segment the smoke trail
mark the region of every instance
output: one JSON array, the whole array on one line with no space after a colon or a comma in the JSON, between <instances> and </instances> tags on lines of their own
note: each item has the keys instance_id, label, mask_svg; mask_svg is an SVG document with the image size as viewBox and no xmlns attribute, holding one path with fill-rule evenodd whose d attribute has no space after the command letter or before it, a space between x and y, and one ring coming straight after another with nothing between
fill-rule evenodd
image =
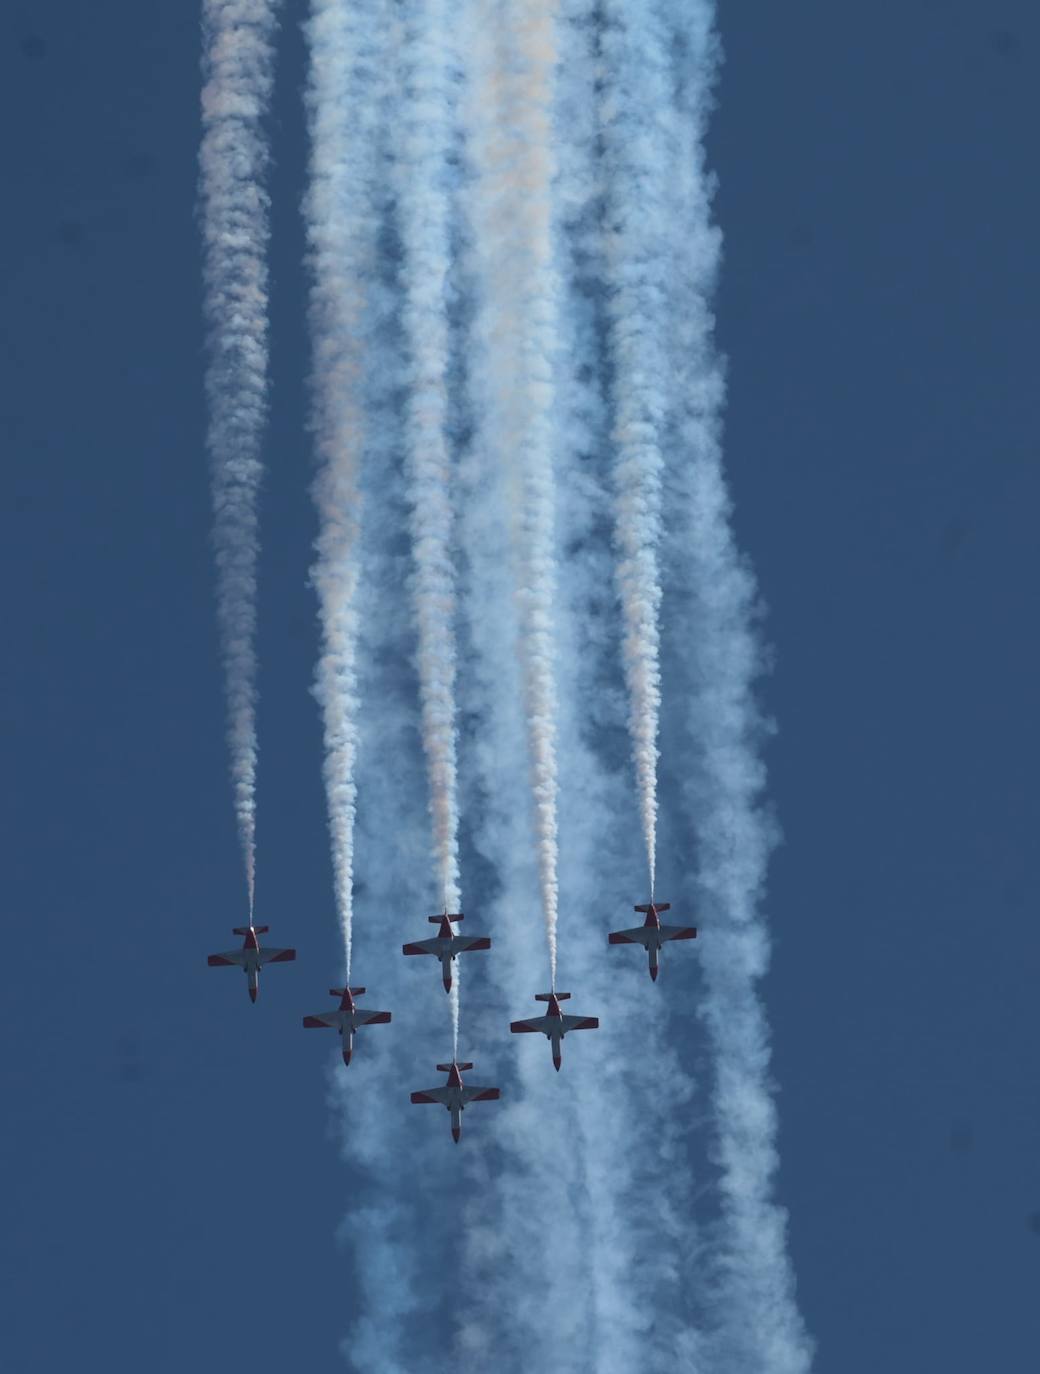
<instances>
[{"instance_id":1,"label":"smoke trail","mask_svg":"<svg viewBox=\"0 0 1040 1374\"><path fill-rule=\"evenodd\" d=\"M218 616L224 672L234 800L252 917L255 890L256 662L256 603L261 436L266 414L267 356L267 196L263 183L268 154L261 127L271 93L277 0L203 0L203 38L202 141L200 151L200 193L204 251L205 305L210 361L205 382L210 414L207 441L211 459Z\"/></svg>"},{"instance_id":2,"label":"smoke trail","mask_svg":"<svg viewBox=\"0 0 1040 1374\"><path fill-rule=\"evenodd\" d=\"M404 8L401 87L409 93L397 122L398 211L403 243L405 288L403 320L410 356L406 435L411 533L415 566L413 586L417 630L423 742L426 757L439 897L445 911L457 911L460 907L456 743L455 561L448 420L449 340L447 298L451 245L450 157L453 127L453 88L458 78L452 39L452 7L444 0L417 0ZM450 996L454 1057L458 1049L459 1012L458 960Z\"/></svg>"},{"instance_id":3,"label":"smoke trail","mask_svg":"<svg viewBox=\"0 0 1040 1374\"><path fill-rule=\"evenodd\" d=\"M811 1365L812 1346L796 1304L794 1277L786 1245L786 1214L773 1198L778 1120L770 1089L767 1015L756 984L768 964L768 934L759 908L774 830L759 801L765 777L759 750L764 727L754 699L753 684L761 665L754 620L756 592L753 578L735 546L720 453L718 417L723 390L709 304L718 258L718 235L710 223L710 181L705 173L702 140L717 56L711 4L671 0L663 4L678 55L679 141L673 153L675 203L670 219L675 234L671 353L677 399L674 461L668 475L673 553L678 573L665 595L674 595L675 652L686 704L676 721L677 764L686 814L698 846L697 878L705 936L701 953L707 987L701 1010L715 1055L714 1120L722 1199L722 1228L715 1289L714 1367L759 1368L774 1374L803 1374Z\"/></svg>"},{"instance_id":4,"label":"smoke trail","mask_svg":"<svg viewBox=\"0 0 1040 1374\"><path fill-rule=\"evenodd\" d=\"M661 601L658 555L661 533L662 435L668 415L669 382L663 337L672 267L668 254L670 168L659 154L664 126L673 118L665 32L652 7L629 0L603 0L601 49L607 92L603 106L603 156L607 195L605 248L613 380L616 511L617 577L624 619L623 656L630 703L629 723L652 897L656 874L657 780L660 682L658 617Z\"/></svg>"},{"instance_id":5,"label":"smoke trail","mask_svg":"<svg viewBox=\"0 0 1040 1374\"><path fill-rule=\"evenodd\" d=\"M324 712L325 776L337 909L343 937L348 981L351 967L354 839L358 729L357 655L360 509L359 478L365 434L363 386L366 277L372 272L377 228L374 185L376 159L373 129L378 119L378 95L384 78L381 48L388 20L382 0L314 0L306 30L310 45L310 67L306 95L312 144L310 179L304 211L314 285L311 296L315 428L319 467L313 490L321 521L312 576L318 594L323 643L315 690Z\"/></svg>"},{"instance_id":6,"label":"smoke trail","mask_svg":"<svg viewBox=\"0 0 1040 1374\"><path fill-rule=\"evenodd\" d=\"M556 697L553 669L554 514L553 457L555 442L553 412L557 290L551 227L551 106L556 53L552 0L490 5L469 0L463 10L471 85L468 115L470 147L478 178L472 193L474 250L482 308L476 327L478 443L488 463L508 467L516 584L541 893L548 939L552 986L556 982L558 887Z\"/></svg>"}]
</instances>

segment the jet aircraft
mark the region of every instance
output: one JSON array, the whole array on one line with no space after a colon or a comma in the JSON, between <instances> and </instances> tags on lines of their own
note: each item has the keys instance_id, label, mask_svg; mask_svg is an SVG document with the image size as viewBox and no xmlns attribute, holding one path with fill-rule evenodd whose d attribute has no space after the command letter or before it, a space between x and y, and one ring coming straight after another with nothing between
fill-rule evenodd
<instances>
[{"instance_id":1,"label":"jet aircraft","mask_svg":"<svg viewBox=\"0 0 1040 1374\"><path fill-rule=\"evenodd\" d=\"M461 1071L473 1069L470 1062L457 1063L454 1059L450 1064L440 1064L436 1066L438 1072L447 1072L448 1080L444 1086L411 1093L410 1099L413 1104L434 1103L444 1105L451 1115L451 1132L454 1142L458 1143L461 1132L461 1113L469 1103L476 1101L498 1100L501 1094L498 1087L467 1086L463 1083Z\"/></svg>"},{"instance_id":2,"label":"jet aircraft","mask_svg":"<svg viewBox=\"0 0 1040 1374\"><path fill-rule=\"evenodd\" d=\"M562 1014L559 1002L570 998L572 994L563 992L551 992L546 994L535 994L535 1000L549 1003L547 1014L539 1017L511 1022L510 1028L513 1033L530 1032L540 1032L545 1034L551 1043L554 1067L559 1072L562 1061L562 1040L568 1031L599 1028L598 1017L583 1017Z\"/></svg>"},{"instance_id":3,"label":"jet aircraft","mask_svg":"<svg viewBox=\"0 0 1040 1374\"><path fill-rule=\"evenodd\" d=\"M437 936L430 939L403 945L402 952L406 955L417 955L428 954L437 957L441 962L443 987L449 993L452 986L452 963L457 955L463 952L488 949L492 946L490 938L481 936L461 936L452 931L452 923L465 919L462 913L450 914L445 912L442 916L429 916L428 921L440 926Z\"/></svg>"},{"instance_id":4,"label":"jet aircraft","mask_svg":"<svg viewBox=\"0 0 1040 1374\"><path fill-rule=\"evenodd\" d=\"M643 926L609 933L608 943L614 945L634 943L643 945L648 952L650 978L656 982L659 969L659 952L663 943L670 940L691 939L697 937L697 929L693 927L661 926L660 913L670 909L670 903L635 905L634 910L639 913L645 913L646 918Z\"/></svg>"},{"instance_id":5,"label":"jet aircraft","mask_svg":"<svg viewBox=\"0 0 1040 1374\"><path fill-rule=\"evenodd\" d=\"M365 993L365 987L330 988L328 995L341 998L339 1008L304 1016L302 1025L306 1028L332 1028L340 1031L343 1061L347 1065L351 1064L353 1037L359 1027L370 1024L383 1024L391 1022L391 1012L359 1008L353 999Z\"/></svg>"},{"instance_id":6,"label":"jet aircraft","mask_svg":"<svg viewBox=\"0 0 1040 1374\"><path fill-rule=\"evenodd\" d=\"M237 965L243 968L246 975L250 1000L255 1003L258 994L260 966L270 963L294 961L296 957L296 949L261 948L257 937L268 932L269 926L250 926L233 929L233 933L244 937L243 946L239 949L210 955L207 962L210 967Z\"/></svg>"}]
</instances>

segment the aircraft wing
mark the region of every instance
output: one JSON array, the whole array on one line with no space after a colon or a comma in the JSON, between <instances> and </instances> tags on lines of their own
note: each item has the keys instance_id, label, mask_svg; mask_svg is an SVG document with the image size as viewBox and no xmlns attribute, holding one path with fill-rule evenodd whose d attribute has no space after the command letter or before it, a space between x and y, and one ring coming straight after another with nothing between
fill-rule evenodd
<instances>
[{"instance_id":1,"label":"aircraft wing","mask_svg":"<svg viewBox=\"0 0 1040 1374\"><path fill-rule=\"evenodd\" d=\"M449 1090L445 1087L436 1087L428 1090L412 1092L409 1100L414 1104L433 1103L447 1106L449 1101Z\"/></svg>"},{"instance_id":2,"label":"aircraft wing","mask_svg":"<svg viewBox=\"0 0 1040 1374\"><path fill-rule=\"evenodd\" d=\"M391 1022L391 1013L387 1011L366 1011L359 1009L356 1013L356 1023L358 1026L370 1024L384 1024Z\"/></svg>"},{"instance_id":3,"label":"aircraft wing","mask_svg":"<svg viewBox=\"0 0 1040 1374\"><path fill-rule=\"evenodd\" d=\"M260 965L278 962L287 962L296 960L296 949L261 948L258 952Z\"/></svg>"},{"instance_id":4,"label":"aircraft wing","mask_svg":"<svg viewBox=\"0 0 1040 1374\"><path fill-rule=\"evenodd\" d=\"M491 948L491 941L489 937L480 937L454 936L453 941L453 948L455 952L462 952L474 950L485 950Z\"/></svg>"},{"instance_id":5,"label":"aircraft wing","mask_svg":"<svg viewBox=\"0 0 1040 1374\"><path fill-rule=\"evenodd\" d=\"M404 944L401 951L406 955L419 955L424 954L439 955L439 938L435 938L427 940Z\"/></svg>"},{"instance_id":6,"label":"aircraft wing","mask_svg":"<svg viewBox=\"0 0 1040 1374\"><path fill-rule=\"evenodd\" d=\"M632 943L645 945L648 933L653 928L639 927L609 933L608 942L613 945Z\"/></svg>"},{"instance_id":7,"label":"aircraft wing","mask_svg":"<svg viewBox=\"0 0 1040 1374\"><path fill-rule=\"evenodd\" d=\"M596 1017L584 1017L564 1015L561 1019L564 1032L574 1030L599 1028L599 1019Z\"/></svg>"},{"instance_id":8,"label":"aircraft wing","mask_svg":"<svg viewBox=\"0 0 1040 1374\"><path fill-rule=\"evenodd\" d=\"M549 1029L549 1024L552 1019L547 1016L533 1018L511 1022L510 1029L513 1033L530 1032L536 1032L547 1033Z\"/></svg>"},{"instance_id":9,"label":"aircraft wing","mask_svg":"<svg viewBox=\"0 0 1040 1374\"><path fill-rule=\"evenodd\" d=\"M499 1100L501 1091L496 1087L467 1086L463 1086L462 1097L463 1105L474 1101L487 1100Z\"/></svg>"},{"instance_id":10,"label":"aircraft wing","mask_svg":"<svg viewBox=\"0 0 1040 1374\"><path fill-rule=\"evenodd\" d=\"M244 952L241 948L209 955L207 962L209 966L243 965L244 961Z\"/></svg>"},{"instance_id":11,"label":"aircraft wing","mask_svg":"<svg viewBox=\"0 0 1040 1374\"><path fill-rule=\"evenodd\" d=\"M307 1028L328 1028L339 1029L341 1025L341 1014L339 1010L304 1016L302 1025Z\"/></svg>"},{"instance_id":12,"label":"aircraft wing","mask_svg":"<svg viewBox=\"0 0 1040 1374\"><path fill-rule=\"evenodd\" d=\"M697 934L696 928L688 927L682 927L662 926L660 929L660 935L663 940L668 940L689 939L696 938Z\"/></svg>"}]
</instances>

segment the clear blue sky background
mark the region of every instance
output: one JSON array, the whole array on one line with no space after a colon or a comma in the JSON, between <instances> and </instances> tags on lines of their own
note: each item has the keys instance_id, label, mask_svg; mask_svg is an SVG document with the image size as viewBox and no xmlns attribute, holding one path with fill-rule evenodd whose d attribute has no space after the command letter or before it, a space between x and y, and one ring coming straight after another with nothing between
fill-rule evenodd
<instances>
[{"instance_id":1,"label":"clear blue sky background","mask_svg":"<svg viewBox=\"0 0 1040 1374\"><path fill-rule=\"evenodd\" d=\"M787 841L774 860L770 905L777 946L767 988L781 1092L782 1172L800 1300L824 1373L1033 1371L1040 1346L1040 1124L1036 1056L1040 950L1030 856L1037 827L1036 511L1040 495L1036 368L1040 11L1024 0L746 6L722 3L726 61L709 145L727 251L717 315L730 370L727 449L740 538L759 571L777 663L764 695L781 728L770 750L771 792ZM316 708L308 694L316 648L304 383L308 350L299 202L304 176L302 4L287 5L274 121L273 392L262 575L260 854L264 917L303 957L272 974L254 1011L235 976L209 973L203 958L244 915L227 775L209 549L195 197L199 36L194 4L11 0L0 16L0 84L6 191L0 230L0 624L3 628L0 1024L3 1028L0 1361L17 1374L41 1374L87 1360L115 1372L229 1368L333 1370L353 1312L350 1259L335 1237L353 1182L337 1159L324 1099L326 1058L296 1027L337 962Z\"/></svg>"}]
</instances>

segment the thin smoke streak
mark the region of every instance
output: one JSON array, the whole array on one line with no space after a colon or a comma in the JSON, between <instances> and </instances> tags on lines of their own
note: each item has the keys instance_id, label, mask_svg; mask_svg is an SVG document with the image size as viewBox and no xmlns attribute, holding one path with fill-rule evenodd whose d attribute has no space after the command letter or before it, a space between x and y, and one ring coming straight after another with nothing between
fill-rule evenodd
<instances>
[{"instance_id":1,"label":"thin smoke streak","mask_svg":"<svg viewBox=\"0 0 1040 1374\"><path fill-rule=\"evenodd\" d=\"M447 299L451 246L450 154L452 145L456 67L450 6L443 0L419 0L403 9L401 83L410 93L399 120L394 121L399 215L402 236L404 285L403 323L409 351L406 452L409 480L410 528L414 561L413 598L417 630L422 732L427 768L438 893L444 912L458 911L461 904L458 841L455 614L456 590L448 388L449 346ZM459 995L458 959L450 997L453 1057L458 1057Z\"/></svg>"},{"instance_id":2,"label":"thin smoke streak","mask_svg":"<svg viewBox=\"0 0 1040 1374\"><path fill-rule=\"evenodd\" d=\"M361 504L360 473L366 430L364 407L366 281L375 260L377 230L374 185L376 167L372 132L383 75L380 48L387 18L380 0L312 0L311 17L306 26L311 53L306 95L312 146L310 177L304 212L313 282L310 307L313 342L314 427L319 464L314 490L320 525L312 577L318 596L323 642L314 689L324 714L325 777L336 901L348 980L351 970L359 696L357 658Z\"/></svg>"},{"instance_id":3,"label":"thin smoke streak","mask_svg":"<svg viewBox=\"0 0 1040 1374\"><path fill-rule=\"evenodd\" d=\"M623 0L602 0L602 54L607 92L601 107L606 210L605 255L612 379L614 474L616 492L615 539L619 556L616 571L624 623L623 656L629 699L629 726L646 851L651 900L655 890L656 862L658 737L661 695L659 611L661 603L659 559L663 465L662 439L668 413L669 383L663 339L672 266L667 250L670 167L659 155L663 128L674 116L669 89L669 55L662 26L652 7Z\"/></svg>"},{"instance_id":4,"label":"thin smoke streak","mask_svg":"<svg viewBox=\"0 0 1040 1374\"><path fill-rule=\"evenodd\" d=\"M482 353L475 409L481 417L478 441L488 463L505 465L509 473L513 555L528 733L529 761L542 901L549 950L551 986L556 984L558 901L556 694L553 666L554 524L553 464L556 446L553 373L556 357L558 289L551 220L553 71L557 60L553 4L543 0L490 7L470 1L466 9L467 54L472 83L468 105L471 152L475 168L472 229L481 311L475 343Z\"/></svg>"},{"instance_id":5,"label":"thin smoke streak","mask_svg":"<svg viewBox=\"0 0 1040 1374\"><path fill-rule=\"evenodd\" d=\"M272 89L277 0L203 0L203 38L202 139L200 151L200 196L204 254L205 306L210 360L205 380L210 416L206 442L211 457L214 547L217 570L217 604L227 708L227 729L236 816L244 862L251 922L255 895L255 858L257 739L256 732L258 501L262 470L260 450L266 412L268 354L267 289L268 200L264 179L269 155L262 128Z\"/></svg>"}]
</instances>

